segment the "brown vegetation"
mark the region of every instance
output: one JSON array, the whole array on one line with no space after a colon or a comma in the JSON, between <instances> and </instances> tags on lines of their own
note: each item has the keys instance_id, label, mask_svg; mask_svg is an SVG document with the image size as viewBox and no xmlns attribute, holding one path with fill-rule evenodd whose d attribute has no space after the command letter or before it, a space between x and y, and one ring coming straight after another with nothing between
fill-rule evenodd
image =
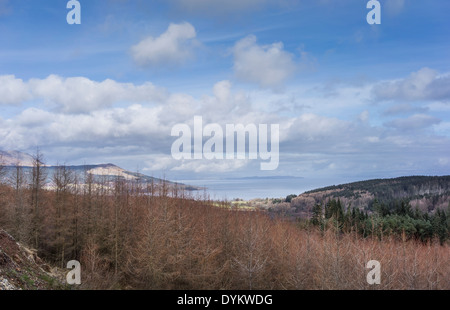
<instances>
[{"instance_id":1,"label":"brown vegetation","mask_svg":"<svg viewBox=\"0 0 450 310\"><path fill-rule=\"evenodd\" d=\"M235 211L204 199L195 199L171 186L139 183L118 178L115 183L94 183L88 174L86 184L79 184L70 170L62 167L52 176L57 188L53 191L43 190L37 168L30 179L21 176L20 166L14 176L10 176L11 183L0 187L0 226L11 233L18 240L37 248L39 256L47 261L62 267L70 260L77 259L82 263L82 289L450 289L449 247L438 242L421 243L391 239L363 238L356 234L338 232L331 227L324 232L308 227L299 228L298 223L268 216L263 212ZM381 262L381 285L368 285L366 263L372 259Z\"/></svg>"}]
</instances>

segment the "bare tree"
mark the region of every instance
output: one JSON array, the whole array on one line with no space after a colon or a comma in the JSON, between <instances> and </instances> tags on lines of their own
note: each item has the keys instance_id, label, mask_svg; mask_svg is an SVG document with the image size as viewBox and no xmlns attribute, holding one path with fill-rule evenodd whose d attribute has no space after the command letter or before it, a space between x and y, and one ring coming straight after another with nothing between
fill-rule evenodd
<instances>
[{"instance_id":1,"label":"bare tree","mask_svg":"<svg viewBox=\"0 0 450 310\"><path fill-rule=\"evenodd\" d=\"M70 256L71 252L73 249L73 243L70 242L73 235L73 221L71 209L73 208L72 199L72 190L74 179L72 171L64 165L58 165L52 178L55 193L54 208L54 224L55 244L58 254L61 268L65 268L66 256Z\"/></svg>"},{"instance_id":2,"label":"bare tree","mask_svg":"<svg viewBox=\"0 0 450 310\"><path fill-rule=\"evenodd\" d=\"M42 224L42 211L43 199L42 194L46 179L47 178L43 155L38 148L36 153L33 157L33 165L32 169L30 186L31 188L31 196L32 218L33 245L36 249L39 249L39 240L41 232Z\"/></svg>"},{"instance_id":3,"label":"bare tree","mask_svg":"<svg viewBox=\"0 0 450 310\"><path fill-rule=\"evenodd\" d=\"M264 218L259 218L257 214L253 216L244 216L248 219L243 223L241 223L243 230L237 240L236 244L239 248L238 255L234 259L239 271L242 275L245 281L246 288L251 290L257 288L259 283L261 280L269 258L266 245L267 239L267 231L269 227L268 224Z\"/></svg>"},{"instance_id":4,"label":"bare tree","mask_svg":"<svg viewBox=\"0 0 450 310\"><path fill-rule=\"evenodd\" d=\"M26 176L23 168L18 160L16 164L9 177L10 181L9 182L14 190L13 213L13 229L12 233L19 242L23 242L28 243L29 241L30 218L26 206Z\"/></svg>"}]
</instances>

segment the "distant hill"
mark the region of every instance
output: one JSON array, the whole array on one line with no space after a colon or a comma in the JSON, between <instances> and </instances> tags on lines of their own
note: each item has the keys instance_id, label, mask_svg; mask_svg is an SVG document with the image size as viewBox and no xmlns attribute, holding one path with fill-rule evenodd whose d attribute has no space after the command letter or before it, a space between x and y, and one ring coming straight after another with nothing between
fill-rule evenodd
<instances>
[{"instance_id":1,"label":"distant hill","mask_svg":"<svg viewBox=\"0 0 450 310\"><path fill-rule=\"evenodd\" d=\"M341 203L346 207L354 207L370 211L373 211L373 206L376 201L389 207L392 207L401 201L408 201L413 208L418 207L421 211L430 212L438 208L443 209L448 207L450 202L450 176L411 176L391 179L376 179L326 187L306 192L291 200L291 207L295 208L296 212L310 212L315 204L324 204L328 201L334 199L340 199Z\"/></svg>"},{"instance_id":2,"label":"distant hill","mask_svg":"<svg viewBox=\"0 0 450 310\"><path fill-rule=\"evenodd\" d=\"M30 155L26 153L17 151L1 151L0 149L0 164L1 164L5 166L14 166L18 165L25 166L30 166L30 168L33 164L33 157Z\"/></svg>"},{"instance_id":3,"label":"distant hill","mask_svg":"<svg viewBox=\"0 0 450 310\"><path fill-rule=\"evenodd\" d=\"M91 174L94 178L93 182L112 182L118 179L129 181L146 182L158 184L164 182L168 184L176 185L188 191L193 191L203 189L199 187L164 180L146 175L141 173L129 171L110 163L106 164L88 165L66 166L74 173L79 183L84 183L86 175ZM30 174L31 173L34 160L32 156L26 153L17 151L0 151L0 163L4 168L4 172L7 176L14 172L17 166L21 166L25 175ZM48 187L52 188L52 178L59 166L49 166L45 165L46 182Z\"/></svg>"}]
</instances>

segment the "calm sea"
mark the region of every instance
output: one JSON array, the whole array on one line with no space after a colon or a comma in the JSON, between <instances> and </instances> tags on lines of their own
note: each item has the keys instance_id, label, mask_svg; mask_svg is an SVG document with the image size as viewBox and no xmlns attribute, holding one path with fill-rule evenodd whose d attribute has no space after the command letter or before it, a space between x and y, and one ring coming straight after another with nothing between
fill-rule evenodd
<instances>
[{"instance_id":1,"label":"calm sea","mask_svg":"<svg viewBox=\"0 0 450 310\"><path fill-rule=\"evenodd\" d=\"M286 197L287 195L294 194L298 195L306 191L328 186L332 185L329 180L320 179L292 178L245 178L241 179L203 180L178 180L178 182L191 185L205 187L211 199L215 199L219 200L224 199L231 200L235 198L240 198L246 200L257 198L275 198ZM204 195L204 191L199 191L193 195L200 194Z\"/></svg>"}]
</instances>

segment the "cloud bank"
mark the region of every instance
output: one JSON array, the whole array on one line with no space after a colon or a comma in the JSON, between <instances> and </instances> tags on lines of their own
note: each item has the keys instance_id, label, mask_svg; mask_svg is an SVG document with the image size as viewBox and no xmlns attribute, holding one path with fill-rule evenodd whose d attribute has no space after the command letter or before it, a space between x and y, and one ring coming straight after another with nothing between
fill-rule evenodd
<instances>
[{"instance_id":1,"label":"cloud bank","mask_svg":"<svg viewBox=\"0 0 450 310\"><path fill-rule=\"evenodd\" d=\"M413 103L387 103L379 106L382 123L375 122L373 107L369 106L365 93L375 95L380 84L347 87L343 86L336 90L332 100L323 94L324 88L317 85L269 95L267 90L248 91L236 88L230 80L219 81L201 95L193 96L187 93L172 93L149 82L141 84L125 83L109 80L99 82L83 77L62 77L55 75L42 79L23 80L12 75L0 76L0 96L2 105L23 105L23 110L14 115L0 117L0 148L26 150L40 146L44 150L54 150L66 160L104 156L118 158L139 158L140 162L147 163L146 169L159 169L178 173L220 171L241 171L253 166L253 161L225 162L203 161L176 161L170 158L170 151L173 140L170 135L172 126L178 123L185 123L191 126L195 115L203 116L204 123L233 124L280 124L280 164L279 173L313 173L317 175L329 173L330 169L336 173L347 173L351 171L374 171L378 173L424 169L423 159L427 158L427 168L441 162L436 170L449 165L440 159L450 143L448 132L449 125L427 108L418 106ZM424 90L444 76L433 73L430 78L417 78L417 72L401 80L381 82L392 87L390 98L426 98L423 94ZM287 107L298 104L292 98L293 94L308 104L300 110L288 109L291 113L275 112L269 108L281 102ZM409 92L412 81L423 85L420 92ZM360 111L351 118L348 111Z\"/></svg>"}]
</instances>

